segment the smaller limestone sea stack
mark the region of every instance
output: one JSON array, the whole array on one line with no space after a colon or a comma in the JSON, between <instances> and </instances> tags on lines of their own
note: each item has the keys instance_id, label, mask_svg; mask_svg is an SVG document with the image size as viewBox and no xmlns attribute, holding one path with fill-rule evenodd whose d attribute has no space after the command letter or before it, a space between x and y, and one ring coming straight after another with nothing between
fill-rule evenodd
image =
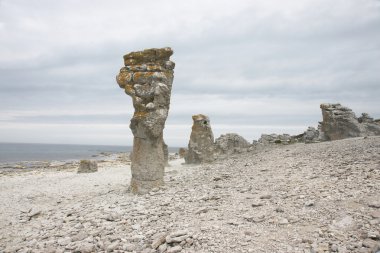
<instances>
[{"instance_id":1,"label":"smaller limestone sea stack","mask_svg":"<svg viewBox=\"0 0 380 253\"><path fill-rule=\"evenodd\" d=\"M188 146L188 150L185 156L185 162L188 164L192 164L209 163L214 161L214 138L209 119L205 114L192 115L193 123L192 130Z\"/></svg>"},{"instance_id":2,"label":"smaller limestone sea stack","mask_svg":"<svg viewBox=\"0 0 380 253\"><path fill-rule=\"evenodd\" d=\"M354 137L359 137L376 135L380 135L380 126L379 122L375 120L365 113L363 113L361 117L357 118L352 110L338 103L336 104L321 104L320 107L322 110L323 121L321 122L319 127L320 131L320 135L319 138L323 141L337 140Z\"/></svg>"},{"instance_id":3,"label":"smaller limestone sea stack","mask_svg":"<svg viewBox=\"0 0 380 253\"><path fill-rule=\"evenodd\" d=\"M163 137L163 131L168 114L173 80L174 76L173 71L175 64L169 59L173 52L170 47L158 49L154 48L136 52L132 52L124 56L124 61L125 67L121 68L116 80L119 85L132 99L135 111L130 123L130 127L134 136L133 147L133 151L131 157L131 168L132 172L131 189L132 193L147 193L153 188L163 185L164 168L167 162L167 147L164 142Z\"/></svg>"}]
</instances>

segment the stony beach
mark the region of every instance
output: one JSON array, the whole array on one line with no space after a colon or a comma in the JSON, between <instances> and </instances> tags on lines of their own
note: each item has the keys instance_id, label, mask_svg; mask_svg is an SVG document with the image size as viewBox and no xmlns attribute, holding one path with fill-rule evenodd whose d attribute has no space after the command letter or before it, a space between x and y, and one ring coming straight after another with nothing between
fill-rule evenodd
<instances>
[{"instance_id":1,"label":"stony beach","mask_svg":"<svg viewBox=\"0 0 380 253\"><path fill-rule=\"evenodd\" d=\"M251 149L250 152L232 155L226 159L218 159L211 165L183 165L183 159L172 160L165 170L165 186L144 195L134 195L128 191L131 174L127 158L98 162L99 172L77 175L75 164L59 169L42 169L9 171L0 174L0 252L179 252L375 252L379 251L380 233L380 137L361 137L336 141L308 144L274 145Z\"/></svg>"}]
</instances>

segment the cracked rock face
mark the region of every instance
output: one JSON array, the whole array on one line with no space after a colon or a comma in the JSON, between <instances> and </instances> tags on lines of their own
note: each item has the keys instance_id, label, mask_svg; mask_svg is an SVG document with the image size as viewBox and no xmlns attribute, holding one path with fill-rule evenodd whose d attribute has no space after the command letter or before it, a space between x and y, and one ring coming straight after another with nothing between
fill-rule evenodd
<instances>
[{"instance_id":1,"label":"cracked rock face","mask_svg":"<svg viewBox=\"0 0 380 253\"><path fill-rule=\"evenodd\" d=\"M131 159L131 167L132 171L131 188L132 192L137 193L145 193L163 184L164 167L166 163L165 158L165 144L163 140L163 131L166 119L168 115L173 78L174 78L173 71L175 64L169 59L173 52L171 48L163 48L159 49L154 48L136 52L132 52L123 56L125 67L121 68L116 80L119 85L132 99L135 111L130 123L130 127L134 136L133 151Z\"/></svg>"},{"instance_id":2,"label":"cracked rock face","mask_svg":"<svg viewBox=\"0 0 380 253\"><path fill-rule=\"evenodd\" d=\"M365 112L361 117L357 118L352 110L339 104L321 104L320 107L322 110L323 121L321 122L319 127L320 131L320 138L325 141L332 140L336 140L354 137L368 136L375 135L380 135L380 125L367 114Z\"/></svg>"},{"instance_id":3,"label":"cracked rock face","mask_svg":"<svg viewBox=\"0 0 380 253\"><path fill-rule=\"evenodd\" d=\"M192 164L209 163L214 161L214 138L209 119L206 115L199 114L192 116L193 122L192 130L188 146L188 150L185 156L185 163Z\"/></svg>"}]
</instances>

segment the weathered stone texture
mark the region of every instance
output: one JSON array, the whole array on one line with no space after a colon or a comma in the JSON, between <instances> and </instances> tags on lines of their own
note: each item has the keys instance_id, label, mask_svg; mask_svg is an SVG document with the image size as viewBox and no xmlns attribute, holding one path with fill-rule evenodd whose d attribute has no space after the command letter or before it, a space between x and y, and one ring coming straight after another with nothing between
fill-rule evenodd
<instances>
[{"instance_id":1,"label":"weathered stone texture","mask_svg":"<svg viewBox=\"0 0 380 253\"><path fill-rule=\"evenodd\" d=\"M364 113L361 117L357 118L352 110L339 104L321 104L320 107L322 109L322 113L323 121L321 122L319 127L321 132L320 137L321 139L326 141L343 139L352 137L356 137L376 135L380 135L380 127L368 114Z\"/></svg>"},{"instance_id":2,"label":"weathered stone texture","mask_svg":"<svg viewBox=\"0 0 380 253\"><path fill-rule=\"evenodd\" d=\"M81 160L79 166L78 171L76 172L81 173L88 173L97 172L98 170L97 162L95 161L85 160Z\"/></svg>"},{"instance_id":3,"label":"weathered stone texture","mask_svg":"<svg viewBox=\"0 0 380 253\"><path fill-rule=\"evenodd\" d=\"M292 136L291 136L288 134L262 134L258 141L260 143L264 145L275 144L288 144L292 142Z\"/></svg>"},{"instance_id":4,"label":"weathered stone texture","mask_svg":"<svg viewBox=\"0 0 380 253\"><path fill-rule=\"evenodd\" d=\"M200 114L192 116L193 122L192 130L188 146L188 150L185 156L185 163L192 164L209 163L214 161L214 138L209 119L207 116Z\"/></svg>"},{"instance_id":5,"label":"weathered stone texture","mask_svg":"<svg viewBox=\"0 0 380 253\"><path fill-rule=\"evenodd\" d=\"M246 152L250 146L250 143L241 136L235 133L228 133L223 135L222 135L218 138L215 141L215 151L217 154L230 155L230 154Z\"/></svg>"},{"instance_id":6,"label":"weathered stone texture","mask_svg":"<svg viewBox=\"0 0 380 253\"><path fill-rule=\"evenodd\" d=\"M313 127L310 126L305 132L304 131L303 138L305 143L311 143L318 142L319 140L319 131Z\"/></svg>"},{"instance_id":7,"label":"weathered stone texture","mask_svg":"<svg viewBox=\"0 0 380 253\"><path fill-rule=\"evenodd\" d=\"M130 127L134 136L133 150L131 159L132 163L131 168L132 172L131 187L132 192L137 193L145 193L153 188L163 184L164 167L167 162L167 149L163 140L163 131L166 119L168 115L173 78L174 78L173 71L175 64L169 59L173 52L171 48L164 48L158 49L154 48L130 53L124 56L124 61L125 67L121 68L120 73L117 75L116 80L120 87L124 89L127 94L132 97L133 104L135 111L130 123Z\"/></svg>"}]
</instances>

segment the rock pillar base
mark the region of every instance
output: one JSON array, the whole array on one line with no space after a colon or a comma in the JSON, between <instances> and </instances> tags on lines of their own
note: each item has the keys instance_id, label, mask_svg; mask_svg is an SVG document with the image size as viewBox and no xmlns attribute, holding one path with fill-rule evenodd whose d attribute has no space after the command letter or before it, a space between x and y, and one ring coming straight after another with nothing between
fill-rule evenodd
<instances>
[{"instance_id":1,"label":"rock pillar base","mask_svg":"<svg viewBox=\"0 0 380 253\"><path fill-rule=\"evenodd\" d=\"M162 138L151 140L135 137L134 140L133 150L131 159L132 163L131 165L132 177L130 186L131 192L137 194L144 194L148 192L154 188L156 188L164 184L163 178L164 174L165 160L163 141Z\"/></svg>"},{"instance_id":2,"label":"rock pillar base","mask_svg":"<svg viewBox=\"0 0 380 253\"><path fill-rule=\"evenodd\" d=\"M163 179L159 179L154 181L141 181L137 179L133 178L132 177L130 184L130 191L135 194L144 194L149 193L152 189L157 188L163 185L164 183Z\"/></svg>"}]
</instances>

